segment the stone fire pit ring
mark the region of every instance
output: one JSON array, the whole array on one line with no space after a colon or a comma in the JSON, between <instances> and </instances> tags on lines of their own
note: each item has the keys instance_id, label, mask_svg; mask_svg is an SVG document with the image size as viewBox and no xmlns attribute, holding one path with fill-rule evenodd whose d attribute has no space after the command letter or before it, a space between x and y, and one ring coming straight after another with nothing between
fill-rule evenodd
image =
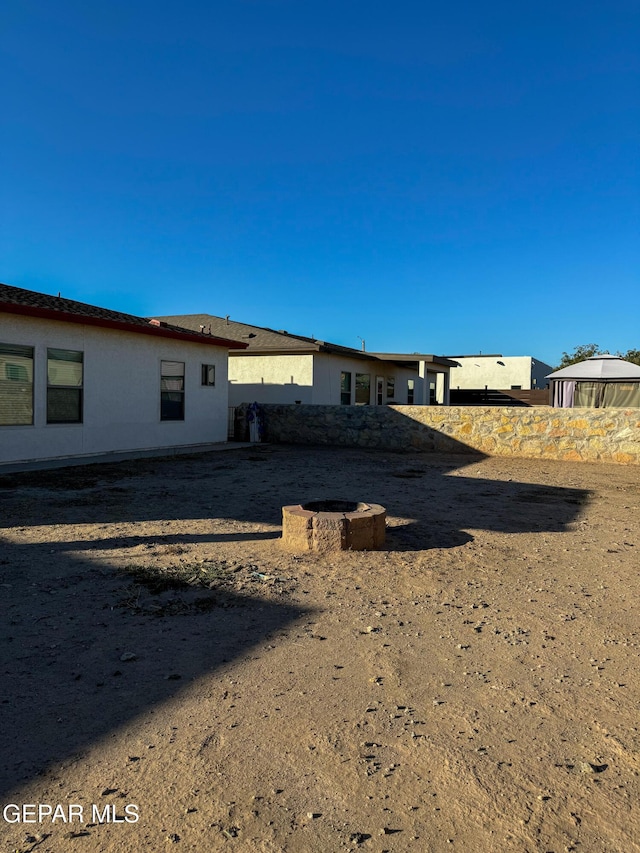
<instances>
[{"instance_id":1,"label":"stone fire pit ring","mask_svg":"<svg viewBox=\"0 0 640 853\"><path fill-rule=\"evenodd\" d=\"M323 553L350 550L374 550L382 548L385 542L386 510L383 506L371 503L336 500L318 500L301 504L282 507L283 523L282 546L288 551L303 552L309 551Z\"/></svg>"}]
</instances>

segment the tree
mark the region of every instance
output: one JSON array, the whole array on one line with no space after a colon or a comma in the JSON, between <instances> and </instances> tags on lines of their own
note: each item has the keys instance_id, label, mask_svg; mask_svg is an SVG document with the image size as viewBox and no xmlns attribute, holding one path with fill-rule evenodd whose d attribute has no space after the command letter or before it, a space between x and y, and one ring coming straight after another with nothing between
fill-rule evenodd
<instances>
[{"instance_id":1,"label":"tree","mask_svg":"<svg viewBox=\"0 0 640 853\"><path fill-rule=\"evenodd\" d=\"M623 354L619 352L616 354L620 357L635 364L640 365L640 349L630 349L625 353Z\"/></svg>"},{"instance_id":2,"label":"tree","mask_svg":"<svg viewBox=\"0 0 640 853\"><path fill-rule=\"evenodd\" d=\"M573 353L563 352L561 361L556 370L561 369L582 361L593 356L603 354L603 352L598 345L594 343L577 346Z\"/></svg>"},{"instance_id":3,"label":"tree","mask_svg":"<svg viewBox=\"0 0 640 853\"><path fill-rule=\"evenodd\" d=\"M584 344L576 347L573 353L564 352L561 361L556 370L561 369L582 361L591 357L603 354L608 354L609 350L603 350L596 344ZM625 353L617 351L616 356L639 365L640 365L640 349L630 349Z\"/></svg>"}]
</instances>

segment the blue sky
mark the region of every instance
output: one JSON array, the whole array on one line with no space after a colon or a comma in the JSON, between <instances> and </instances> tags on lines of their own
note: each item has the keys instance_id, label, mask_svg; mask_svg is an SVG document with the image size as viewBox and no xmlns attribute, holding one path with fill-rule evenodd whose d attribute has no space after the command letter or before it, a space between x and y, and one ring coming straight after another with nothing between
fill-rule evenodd
<instances>
[{"instance_id":1,"label":"blue sky","mask_svg":"<svg viewBox=\"0 0 640 853\"><path fill-rule=\"evenodd\" d=\"M206 312L358 347L364 337L368 349L407 352L529 354L556 365L563 351L591 341L614 351L640 347L640 54L640 8L635 1L444 2L317 0L199 0L90 3L80 0L5 0L0 8L1 67L0 120L0 281L146 316Z\"/></svg>"}]
</instances>

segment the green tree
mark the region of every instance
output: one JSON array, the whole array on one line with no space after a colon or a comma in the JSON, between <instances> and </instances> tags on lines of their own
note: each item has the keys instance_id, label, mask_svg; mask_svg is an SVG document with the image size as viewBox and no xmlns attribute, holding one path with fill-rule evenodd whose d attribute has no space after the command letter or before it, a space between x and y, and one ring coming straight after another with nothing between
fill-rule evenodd
<instances>
[{"instance_id":1,"label":"green tree","mask_svg":"<svg viewBox=\"0 0 640 853\"><path fill-rule=\"evenodd\" d=\"M622 353L618 352L617 355L622 358L635 364L640 365L640 349L629 349L626 353Z\"/></svg>"},{"instance_id":2,"label":"green tree","mask_svg":"<svg viewBox=\"0 0 640 853\"><path fill-rule=\"evenodd\" d=\"M603 354L608 354L610 350L602 350L597 344L593 344L578 345L572 353L563 352L561 361L556 370L567 367L591 357ZM626 353L616 352L616 356L639 365L640 365L640 349L629 349Z\"/></svg>"},{"instance_id":3,"label":"green tree","mask_svg":"<svg viewBox=\"0 0 640 853\"><path fill-rule=\"evenodd\" d=\"M600 349L599 345L591 343L591 344L580 345L576 347L573 353L563 352L561 361L555 370L561 369L582 361L593 356L603 354L604 351Z\"/></svg>"}]
</instances>

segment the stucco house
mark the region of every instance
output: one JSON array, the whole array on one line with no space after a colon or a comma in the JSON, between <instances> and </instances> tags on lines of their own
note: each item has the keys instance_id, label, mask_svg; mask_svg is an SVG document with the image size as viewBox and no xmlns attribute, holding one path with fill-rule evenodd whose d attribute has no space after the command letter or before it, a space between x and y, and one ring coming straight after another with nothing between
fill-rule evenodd
<instances>
[{"instance_id":1,"label":"stucco house","mask_svg":"<svg viewBox=\"0 0 640 853\"><path fill-rule=\"evenodd\" d=\"M292 403L338 405L378 405L393 404L410 405L449 404L449 371L453 364L449 359L428 354L376 353L342 346L313 338L238 322L208 314L165 316L162 320L207 334L232 338L247 344L246 349L229 351L229 405L234 406L244 403Z\"/></svg>"},{"instance_id":2,"label":"stucco house","mask_svg":"<svg viewBox=\"0 0 640 853\"><path fill-rule=\"evenodd\" d=\"M544 389L548 387L547 375L553 370L551 366L530 356L504 356L500 354L477 354L479 355L446 356L457 363L450 372L451 389L480 390L486 388L500 390L525 390Z\"/></svg>"},{"instance_id":3,"label":"stucco house","mask_svg":"<svg viewBox=\"0 0 640 853\"><path fill-rule=\"evenodd\" d=\"M227 440L228 391L227 370L229 352L245 349L245 343L184 329L153 319L148 319L0 283L0 464L203 445Z\"/></svg>"}]
</instances>

